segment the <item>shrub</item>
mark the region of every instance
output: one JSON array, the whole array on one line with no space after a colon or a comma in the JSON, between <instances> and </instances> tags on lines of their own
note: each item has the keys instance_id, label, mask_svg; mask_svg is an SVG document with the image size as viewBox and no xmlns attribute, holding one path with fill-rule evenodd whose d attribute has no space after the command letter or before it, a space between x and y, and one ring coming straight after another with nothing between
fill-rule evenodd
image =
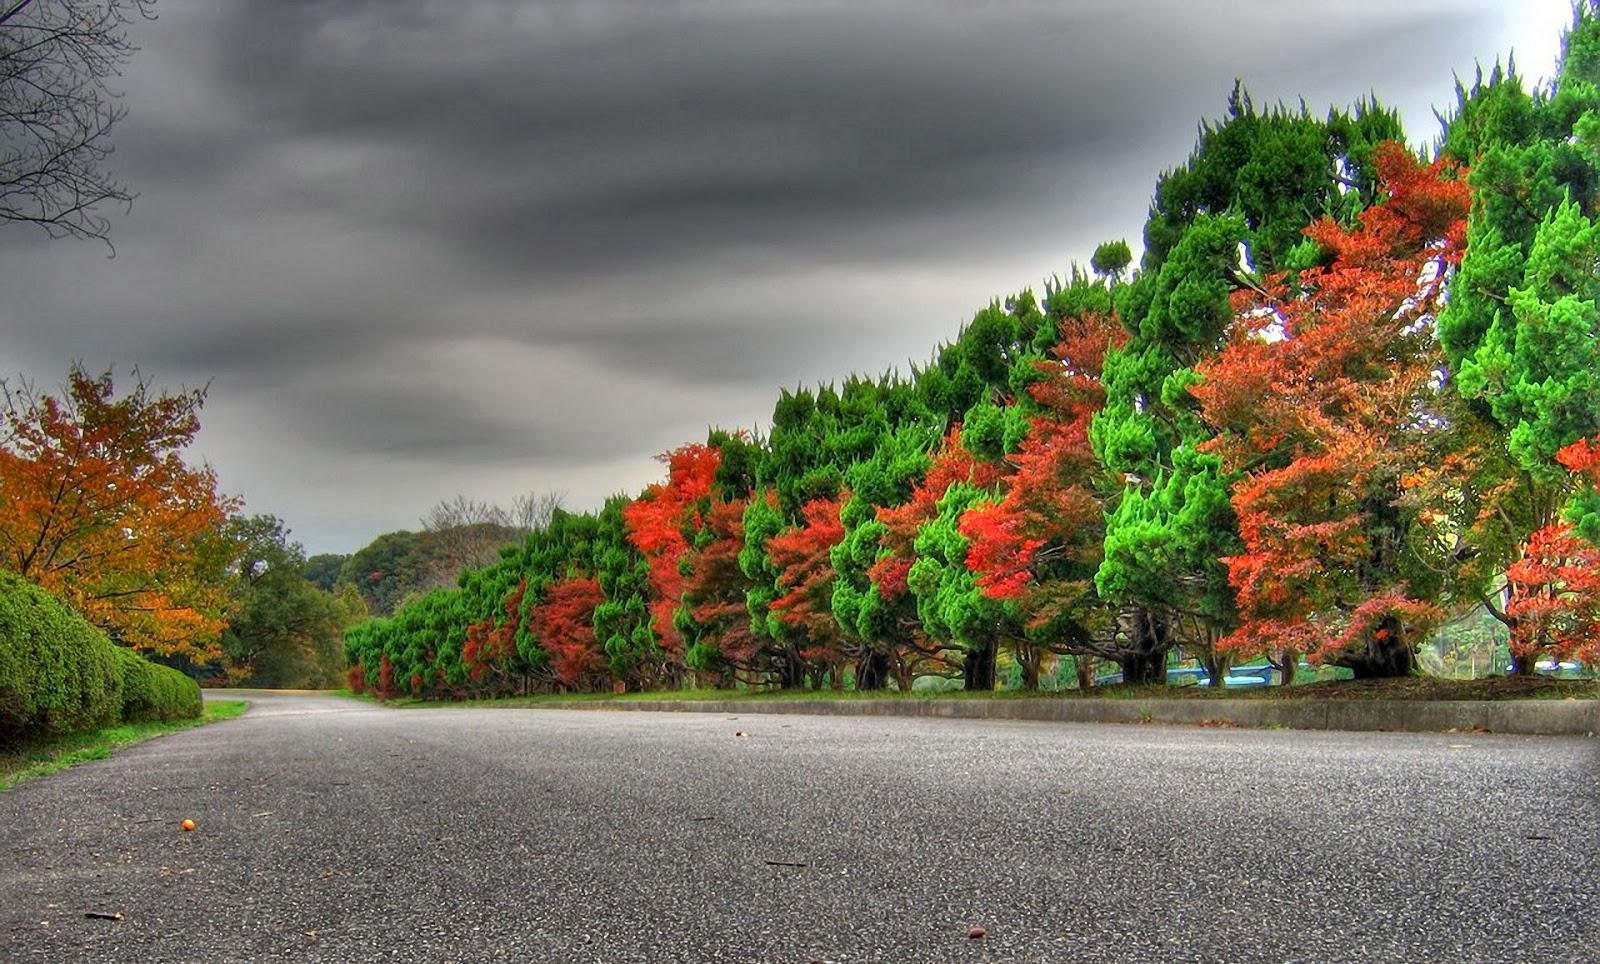
<instances>
[{"instance_id":1,"label":"shrub","mask_svg":"<svg viewBox=\"0 0 1600 964\"><path fill-rule=\"evenodd\" d=\"M124 721L170 720L197 718L202 711L200 690L197 682L176 669L150 662L129 650L118 648L117 653L123 676L121 707L121 716Z\"/></svg>"},{"instance_id":2,"label":"shrub","mask_svg":"<svg viewBox=\"0 0 1600 964\"><path fill-rule=\"evenodd\" d=\"M116 645L58 598L12 573L0 572L0 741L12 742L26 737L70 732L102 726L115 720L121 708L121 675Z\"/></svg>"},{"instance_id":3,"label":"shrub","mask_svg":"<svg viewBox=\"0 0 1600 964\"><path fill-rule=\"evenodd\" d=\"M376 692L379 699L387 701L393 699L399 695L394 682L394 667L386 653L381 658L379 666L379 677Z\"/></svg>"}]
</instances>

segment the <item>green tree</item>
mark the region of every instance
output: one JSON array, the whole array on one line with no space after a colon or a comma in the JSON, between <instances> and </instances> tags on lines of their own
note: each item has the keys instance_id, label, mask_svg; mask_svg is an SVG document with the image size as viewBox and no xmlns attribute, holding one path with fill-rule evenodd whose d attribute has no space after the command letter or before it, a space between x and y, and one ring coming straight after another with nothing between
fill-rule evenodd
<instances>
[{"instance_id":1,"label":"green tree","mask_svg":"<svg viewBox=\"0 0 1600 964\"><path fill-rule=\"evenodd\" d=\"M985 692L995 687L997 657L1003 644L1024 639L1021 614L1010 601L991 598L980 590L979 577L967 564L968 539L960 530L961 516L986 504L991 495L978 486L960 481L950 484L939 499L937 516L921 528L915 542L917 557L907 576L908 585L915 596L919 617L929 633L939 639L955 641L961 650L964 690ZM1032 688L1037 688L1038 666L1025 667Z\"/></svg>"},{"instance_id":2,"label":"green tree","mask_svg":"<svg viewBox=\"0 0 1600 964\"><path fill-rule=\"evenodd\" d=\"M340 571L339 581L355 586L373 613L384 616L393 614L400 603L407 598L421 593L428 585L438 558L438 549L426 534L401 530L381 535L346 559Z\"/></svg>"},{"instance_id":3,"label":"green tree","mask_svg":"<svg viewBox=\"0 0 1600 964\"><path fill-rule=\"evenodd\" d=\"M1112 242L1104 242L1097 246L1091 258L1091 266L1096 275L1115 281L1120 281L1123 274L1132 262L1132 252L1125 239Z\"/></svg>"},{"instance_id":4,"label":"green tree","mask_svg":"<svg viewBox=\"0 0 1600 964\"><path fill-rule=\"evenodd\" d=\"M1402 134L1396 115L1372 100L1317 120L1306 109L1257 111L1247 92L1236 85L1223 121L1206 124L1188 163L1161 176L1145 229L1145 251L1139 272L1116 291L1116 312L1131 338L1105 360L1106 405L1091 425L1091 443L1106 467L1124 478L1127 487L1108 517L1104 559L1095 577L1098 592L1123 612L1112 624L1126 681L1163 683L1166 654L1179 642L1207 657L1236 619L1222 558L1240 547L1228 493L1230 482L1218 459L1200 450L1211 435L1198 417L1195 365L1219 351L1232 318L1231 295L1241 288L1260 287L1256 279L1318 256L1301 234L1308 224L1324 214L1347 223L1376 197L1375 147Z\"/></svg>"},{"instance_id":5,"label":"green tree","mask_svg":"<svg viewBox=\"0 0 1600 964\"><path fill-rule=\"evenodd\" d=\"M1438 482L1455 492L1460 507L1452 526L1461 534L1454 592L1466 603L1482 602L1516 632L1501 602L1505 571L1521 559L1531 536L1558 521L1573 489L1570 475L1555 461L1556 452L1600 430L1600 319L1595 264L1600 255L1600 193L1600 18L1589 5L1579 5L1564 39L1559 74L1549 86L1529 92L1513 69L1499 67L1458 90L1458 105L1447 125L1442 149L1470 169L1473 205L1467 228L1467 250L1437 325L1449 375L1445 389L1458 404L1451 410L1452 478Z\"/></svg>"},{"instance_id":6,"label":"green tree","mask_svg":"<svg viewBox=\"0 0 1600 964\"><path fill-rule=\"evenodd\" d=\"M1198 403L1188 391L1197 379L1193 366L1219 349L1232 318L1230 299L1238 270L1238 249L1248 230L1242 218L1208 214L1196 218L1160 268L1132 283L1147 291L1125 297L1124 324L1132 335L1125 345L1107 354L1103 377L1108 400L1090 425L1090 440L1103 463L1126 481L1125 490L1107 519L1103 560L1094 580L1100 596L1125 610L1111 625L1126 682L1164 683L1167 651L1180 641L1207 653L1231 626L1232 602L1221 557L1238 548L1235 521L1228 498L1228 481L1217 458L1197 450L1210 434L1197 417ZM1185 619L1195 623L1194 630L1179 636Z\"/></svg>"},{"instance_id":7,"label":"green tree","mask_svg":"<svg viewBox=\"0 0 1600 964\"><path fill-rule=\"evenodd\" d=\"M349 558L347 554L325 553L309 556L306 560L304 570L306 579L323 590L332 591L339 585L340 575L345 563Z\"/></svg>"},{"instance_id":8,"label":"green tree","mask_svg":"<svg viewBox=\"0 0 1600 964\"><path fill-rule=\"evenodd\" d=\"M222 647L231 675L253 686L329 688L343 676L342 629L361 614L350 603L310 583L305 577L305 557L299 544L291 541L282 521L268 514L245 517L235 516L229 522L226 535L236 547L235 613L222 637Z\"/></svg>"},{"instance_id":9,"label":"green tree","mask_svg":"<svg viewBox=\"0 0 1600 964\"><path fill-rule=\"evenodd\" d=\"M595 568L604 599L595 609L593 620L596 636L605 652L611 675L632 690L647 689L659 683L664 666L664 655L651 628L648 601L650 578L648 563L628 540L626 524L622 513L628 497L619 494L607 500L597 520L595 543Z\"/></svg>"}]
</instances>

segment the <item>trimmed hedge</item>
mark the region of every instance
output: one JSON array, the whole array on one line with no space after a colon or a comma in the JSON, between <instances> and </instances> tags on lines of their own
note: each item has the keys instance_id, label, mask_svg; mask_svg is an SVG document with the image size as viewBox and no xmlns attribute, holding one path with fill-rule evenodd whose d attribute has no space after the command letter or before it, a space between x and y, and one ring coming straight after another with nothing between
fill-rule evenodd
<instances>
[{"instance_id":1,"label":"trimmed hedge","mask_svg":"<svg viewBox=\"0 0 1600 964\"><path fill-rule=\"evenodd\" d=\"M151 662L124 648L118 647L117 653L122 672L121 717L125 722L197 718L202 712L200 687L196 681L176 669Z\"/></svg>"},{"instance_id":2,"label":"trimmed hedge","mask_svg":"<svg viewBox=\"0 0 1600 964\"><path fill-rule=\"evenodd\" d=\"M26 734L47 735L94 728L116 721L120 711L121 671L114 644L58 598L12 573L0 572L0 739Z\"/></svg>"},{"instance_id":3,"label":"trimmed hedge","mask_svg":"<svg viewBox=\"0 0 1600 964\"><path fill-rule=\"evenodd\" d=\"M31 738L98 728L124 719L135 720L193 718L201 713L199 685L180 672L154 664L116 645L57 597L10 572L0 572L0 742L12 743Z\"/></svg>"}]
</instances>

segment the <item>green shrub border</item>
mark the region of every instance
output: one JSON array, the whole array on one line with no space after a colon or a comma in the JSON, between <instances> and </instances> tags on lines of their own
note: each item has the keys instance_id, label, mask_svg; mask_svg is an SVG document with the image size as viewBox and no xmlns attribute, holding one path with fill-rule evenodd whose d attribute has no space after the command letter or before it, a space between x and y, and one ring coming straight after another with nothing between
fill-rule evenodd
<instances>
[{"instance_id":1,"label":"green shrub border","mask_svg":"<svg viewBox=\"0 0 1600 964\"><path fill-rule=\"evenodd\" d=\"M152 662L119 646L56 596L12 573L0 572L0 746L98 728L120 721L135 721L195 719L202 713L199 684L181 672Z\"/></svg>"}]
</instances>

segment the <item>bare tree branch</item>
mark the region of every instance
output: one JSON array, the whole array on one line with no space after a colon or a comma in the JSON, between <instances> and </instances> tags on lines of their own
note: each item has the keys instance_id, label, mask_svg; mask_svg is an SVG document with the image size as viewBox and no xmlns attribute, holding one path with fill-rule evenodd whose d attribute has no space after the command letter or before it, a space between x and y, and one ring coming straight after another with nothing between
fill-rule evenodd
<instances>
[{"instance_id":1,"label":"bare tree branch","mask_svg":"<svg viewBox=\"0 0 1600 964\"><path fill-rule=\"evenodd\" d=\"M134 196L103 168L112 150L111 131L126 114L119 95L108 86L135 50L125 30L135 16L153 18L155 0L14 0L0 10L0 220L36 224L52 237L96 238L105 242L110 223L102 212L107 204L129 206Z\"/></svg>"},{"instance_id":2,"label":"bare tree branch","mask_svg":"<svg viewBox=\"0 0 1600 964\"><path fill-rule=\"evenodd\" d=\"M512 502L508 514L512 526L526 533L541 530L547 527L565 500L565 493L553 491L547 492L532 492L518 496Z\"/></svg>"}]
</instances>

